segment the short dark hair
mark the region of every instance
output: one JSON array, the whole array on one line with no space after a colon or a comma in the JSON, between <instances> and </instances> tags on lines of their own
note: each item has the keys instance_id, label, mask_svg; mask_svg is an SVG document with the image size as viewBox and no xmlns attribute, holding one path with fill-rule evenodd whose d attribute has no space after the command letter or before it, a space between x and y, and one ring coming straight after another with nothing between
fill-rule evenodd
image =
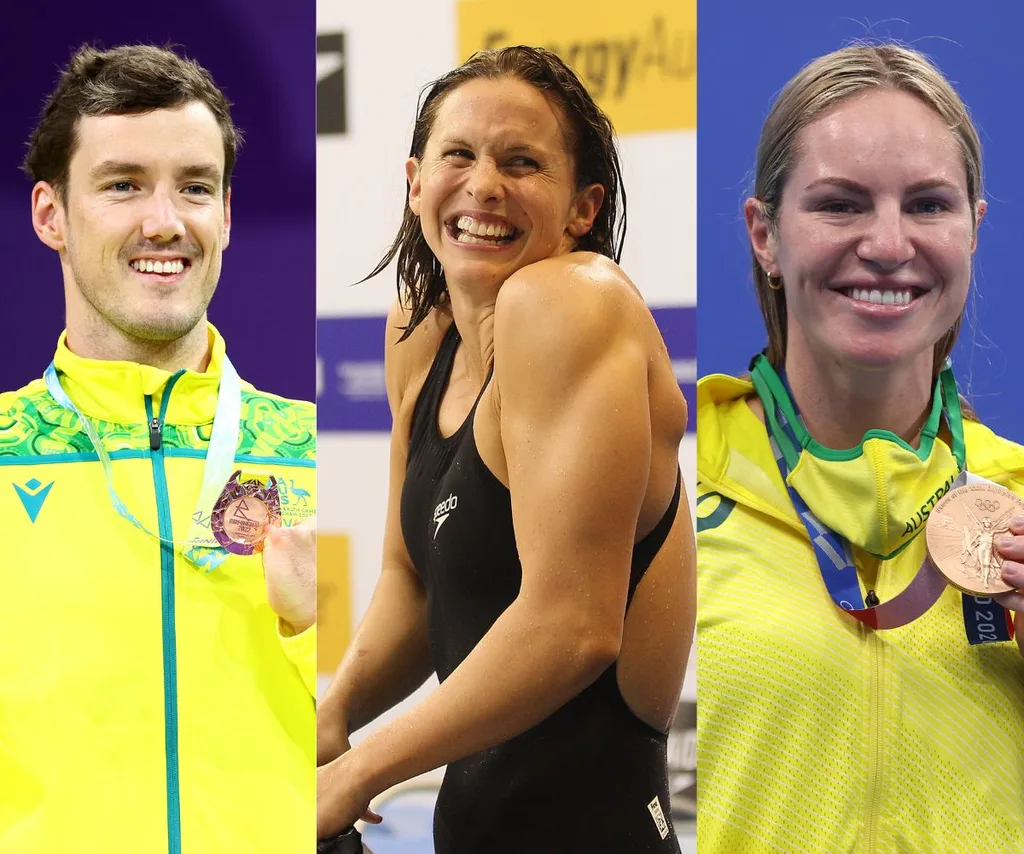
<instances>
[{"instance_id":1,"label":"short dark hair","mask_svg":"<svg viewBox=\"0 0 1024 854\"><path fill-rule=\"evenodd\" d=\"M420 98L409 156L421 159L444 97L460 85L475 79L517 78L534 86L558 105L567 123L565 131L574 162L576 189L599 183L605 190L604 200L590 231L577 242L576 250L597 252L619 262L626 228L626 198L612 124L574 72L554 53L541 48L515 46L478 52L463 64L425 87ZM446 305L449 301L444 271L424 239L419 219L409 207L407 187L403 221L394 242L367 279L381 273L393 259L398 258L397 283L400 298L406 297L411 312L409 322L400 340L404 340L434 307Z\"/></svg>"},{"instance_id":2,"label":"short dark hair","mask_svg":"<svg viewBox=\"0 0 1024 854\"><path fill-rule=\"evenodd\" d=\"M46 181L55 187L65 204L70 163L78 144L77 128L80 117L145 113L160 109L175 109L192 102L200 102L210 109L217 121L223 137L225 161L223 188L227 190L242 136L230 117L231 104L206 70L195 61L178 54L172 46L126 45L103 51L88 44L77 49L60 75L56 88L45 102L39 121L30 138L22 168L33 181Z\"/></svg>"}]
</instances>

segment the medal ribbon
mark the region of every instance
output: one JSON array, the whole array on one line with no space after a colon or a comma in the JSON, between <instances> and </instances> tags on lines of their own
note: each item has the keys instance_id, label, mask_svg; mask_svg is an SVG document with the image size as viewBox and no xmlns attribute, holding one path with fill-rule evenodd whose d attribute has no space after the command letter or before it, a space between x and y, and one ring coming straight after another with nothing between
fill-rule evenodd
<instances>
[{"instance_id":1,"label":"medal ribbon","mask_svg":"<svg viewBox=\"0 0 1024 854\"><path fill-rule=\"evenodd\" d=\"M844 537L821 523L787 480L790 468L786 450L795 461L801 446L777 400L756 372L752 371L753 382L763 402L771 402L765 408L770 444L783 481L795 509L806 529L814 551L823 581L834 603L848 614L875 629L895 628L908 624L922 615L936 602L948 584L927 555L908 587L887 602L865 605L849 543ZM965 631L970 645L1013 639L1013 625L1008 612L988 597L978 597L962 594ZM953 449L959 460L963 458L962 424L958 411L951 414L947 405L943 409L953 436ZM969 484L989 481L968 473L965 468L959 473L950 490ZM944 398L957 394L949 371L943 378L942 389ZM784 374L781 378L797 416L796 404Z\"/></svg>"},{"instance_id":2,"label":"medal ribbon","mask_svg":"<svg viewBox=\"0 0 1024 854\"><path fill-rule=\"evenodd\" d=\"M52 361L43 375L50 394L58 404L78 417L97 453L103 470L112 506L118 514L147 535L164 543L183 546L182 555L195 565L210 571L220 565L228 555L208 529L210 514L223 486L231 476L237 444L241 409L241 386L239 376L226 354L223 359L222 373L211 436L206 455L203 476L187 540L167 540L147 528L128 508L116 492L111 461L92 422L82 414L61 385L55 365ZM205 518L208 526L202 525Z\"/></svg>"}]
</instances>

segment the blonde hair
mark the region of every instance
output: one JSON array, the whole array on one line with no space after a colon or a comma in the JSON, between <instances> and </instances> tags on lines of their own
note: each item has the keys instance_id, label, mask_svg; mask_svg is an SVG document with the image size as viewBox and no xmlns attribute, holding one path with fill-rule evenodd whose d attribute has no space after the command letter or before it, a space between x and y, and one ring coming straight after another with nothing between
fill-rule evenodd
<instances>
[{"instance_id":1,"label":"blonde hair","mask_svg":"<svg viewBox=\"0 0 1024 854\"><path fill-rule=\"evenodd\" d=\"M871 89L888 89L910 93L932 109L941 117L958 142L963 156L972 220L976 226L976 204L983 194L981 141L965 104L936 66L923 54L895 43L849 46L813 60L786 84L765 120L758 143L754 190L770 230L777 233L778 214L784 187L799 154L798 137L802 130L846 99ZM755 290L768 335L768 360L778 369L784 362L787 342L786 331L787 314L784 290L771 288L765 272L754 256L753 271ZM953 348L962 322L963 314L934 346L934 371L936 375Z\"/></svg>"}]
</instances>

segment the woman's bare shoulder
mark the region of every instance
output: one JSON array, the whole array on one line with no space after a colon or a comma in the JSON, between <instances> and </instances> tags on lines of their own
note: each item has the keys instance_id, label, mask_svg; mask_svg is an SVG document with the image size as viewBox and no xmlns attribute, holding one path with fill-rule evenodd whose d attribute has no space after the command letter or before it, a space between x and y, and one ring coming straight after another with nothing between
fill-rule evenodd
<instances>
[{"instance_id":1,"label":"woman's bare shoulder","mask_svg":"<svg viewBox=\"0 0 1024 854\"><path fill-rule=\"evenodd\" d=\"M420 385L435 357L441 342L452 322L451 313L443 309L434 309L402 340L411 318L410 308L400 297L392 305L387 316L385 332L385 380L393 412L397 412L409 389Z\"/></svg>"}]
</instances>

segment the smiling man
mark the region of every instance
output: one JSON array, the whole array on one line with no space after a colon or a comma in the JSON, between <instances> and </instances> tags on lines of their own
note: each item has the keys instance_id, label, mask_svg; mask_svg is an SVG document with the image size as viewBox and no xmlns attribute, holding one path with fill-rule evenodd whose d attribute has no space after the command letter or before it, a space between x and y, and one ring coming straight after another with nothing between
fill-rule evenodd
<instances>
[{"instance_id":1,"label":"smiling man","mask_svg":"<svg viewBox=\"0 0 1024 854\"><path fill-rule=\"evenodd\" d=\"M0 394L0 472L13 486L0 488L4 549L0 562L0 736L0 854L65 851L296 852L311 840L314 817L315 545L311 516L315 509L314 406L262 393L238 379L220 335L206 320L231 230L231 175L240 139L226 100L205 69L169 49L127 45L103 52L84 46L70 59L30 139L24 169L33 180L32 219L36 235L60 257L67 323L45 376L18 391Z\"/></svg>"}]
</instances>

